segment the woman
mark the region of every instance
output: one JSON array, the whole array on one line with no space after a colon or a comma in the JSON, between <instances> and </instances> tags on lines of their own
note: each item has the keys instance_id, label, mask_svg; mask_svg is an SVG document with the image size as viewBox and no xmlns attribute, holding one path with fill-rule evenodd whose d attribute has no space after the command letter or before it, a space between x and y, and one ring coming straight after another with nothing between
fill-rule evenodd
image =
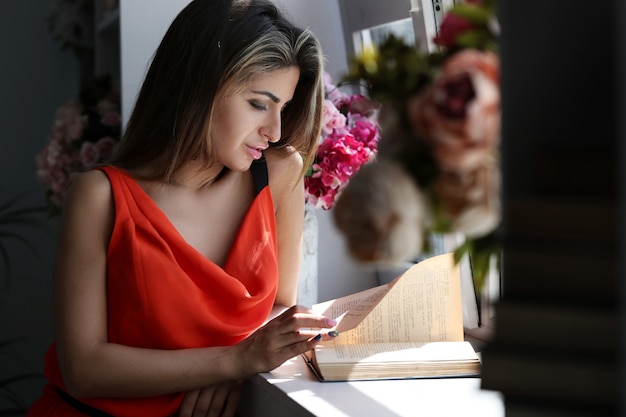
<instances>
[{"instance_id":1,"label":"woman","mask_svg":"<svg viewBox=\"0 0 626 417\"><path fill-rule=\"evenodd\" d=\"M319 44L311 33L294 27L266 0L193 0L175 19L155 54L118 151L111 165L78 175L64 204L63 223L55 274L56 339L46 355L46 375L49 380L42 397L32 406L27 416L91 415L148 416L234 415L242 381L258 372L268 371L313 347L336 322L294 305L296 296L304 207L303 172L314 156L322 113L322 57Z\"/></svg>"}]
</instances>

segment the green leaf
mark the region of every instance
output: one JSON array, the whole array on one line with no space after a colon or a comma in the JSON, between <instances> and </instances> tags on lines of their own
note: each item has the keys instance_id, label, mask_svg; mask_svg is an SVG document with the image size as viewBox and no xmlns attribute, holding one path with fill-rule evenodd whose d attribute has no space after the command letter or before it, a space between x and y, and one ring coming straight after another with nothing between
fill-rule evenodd
<instances>
[{"instance_id":1,"label":"green leaf","mask_svg":"<svg viewBox=\"0 0 626 417\"><path fill-rule=\"evenodd\" d=\"M461 47L466 48L487 49L490 43L491 39L491 35L485 31L481 29L472 30L466 31L457 35L456 39L456 43Z\"/></svg>"},{"instance_id":2,"label":"green leaf","mask_svg":"<svg viewBox=\"0 0 626 417\"><path fill-rule=\"evenodd\" d=\"M457 247L453 254L454 260L454 262L458 264L465 255L469 253L472 245L471 246L471 241L466 241Z\"/></svg>"},{"instance_id":3,"label":"green leaf","mask_svg":"<svg viewBox=\"0 0 626 417\"><path fill-rule=\"evenodd\" d=\"M490 251L484 252L475 252L470 255L472 270L472 274L476 291L480 293L484 286L490 267L491 255Z\"/></svg>"}]
</instances>

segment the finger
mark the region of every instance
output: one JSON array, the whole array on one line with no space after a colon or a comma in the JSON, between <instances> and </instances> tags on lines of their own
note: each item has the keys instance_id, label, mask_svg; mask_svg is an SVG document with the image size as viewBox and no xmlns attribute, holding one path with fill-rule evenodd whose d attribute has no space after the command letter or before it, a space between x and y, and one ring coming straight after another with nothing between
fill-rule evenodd
<instances>
[{"instance_id":1,"label":"finger","mask_svg":"<svg viewBox=\"0 0 626 417\"><path fill-rule=\"evenodd\" d=\"M269 350L282 349L287 346L304 342L315 342L332 340L340 334L336 330L303 328L287 333L279 333L266 343Z\"/></svg>"},{"instance_id":2,"label":"finger","mask_svg":"<svg viewBox=\"0 0 626 417\"><path fill-rule=\"evenodd\" d=\"M227 399L230 388L230 383L223 383L218 386L214 392L208 413L205 415L208 417L219 417L223 415L222 413Z\"/></svg>"},{"instance_id":3,"label":"finger","mask_svg":"<svg viewBox=\"0 0 626 417\"><path fill-rule=\"evenodd\" d=\"M193 413L199 393L199 390L193 390L186 393L181 404L179 412L179 417L193 417Z\"/></svg>"},{"instance_id":4,"label":"finger","mask_svg":"<svg viewBox=\"0 0 626 417\"><path fill-rule=\"evenodd\" d=\"M326 332L321 332L307 340L309 342L321 342L328 341L332 340L338 336L339 334L338 332L333 330L334 331Z\"/></svg>"},{"instance_id":5,"label":"finger","mask_svg":"<svg viewBox=\"0 0 626 417\"><path fill-rule=\"evenodd\" d=\"M329 329L337 325L337 321L333 319L318 315L300 313L296 313L291 317L283 321L279 330L285 333L303 329Z\"/></svg>"},{"instance_id":6,"label":"finger","mask_svg":"<svg viewBox=\"0 0 626 417\"><path fill-rule=\"evenodd\" d=\"M213 404L213 396L214 398L216 388L215 385L211 385L202 389L199 394L195 406L194 410L193 417L205 417L209 413L212 408Z\"/></svg>"},{"instance_id":7,"label":"finger","mask_svg":"<svg viewBox=\"0 0 626 417\"><path fill-rule=\"evenodd\" d=\"M299 305L294 305L279 315L278 317L285 318L287 318L293 315L298 313L315 314L310 308Z\"/></svg>"},{"instance_id":8,"label":"finger","mask_svg":"<svg viewBox=\"0 0 626 417\"><path fill-rule=\"evenodd\" d=\"M224 410L223 417L234 417L236 413L239 403L241 395L243 388L243 383L238 381L233 383L230 390Z\"/></svg>"},{"instance_id":9,"label":"finger","mask_svg":"<svg viewBox=\"0 0 626 417\"><path fill-rule=\"evenodd\" d=\"M324 329L316 329L304 328L298 330L298 333L303 336L314 337L321 333L322 337L322 340L331 340L340 334L336 330Z\"/></svg>"},{"instance_id":10,"label":"finger","mask_svg":"<svg viewBox=\"0 0 626 417\"><path fill-rule=\"evenodd\" d=\"M339 334L340 333L335 330L330 330L332 331L324 332L322 333L322 337L321 341L327 341L332 340L338 336Z\"/></svg>"},{"instance_id":11,"label":"finger","mask_svg":"<svg viewBox=\"0 0 626 417\"><path fill-rule=\"evenodd\" d=\"M320 334L320 338L312 338L283 347L280 353L284 356L282 357L291 358L300 355L307 351L315 348L320 341L321 336Z\"/></svg>"}]
</instances>

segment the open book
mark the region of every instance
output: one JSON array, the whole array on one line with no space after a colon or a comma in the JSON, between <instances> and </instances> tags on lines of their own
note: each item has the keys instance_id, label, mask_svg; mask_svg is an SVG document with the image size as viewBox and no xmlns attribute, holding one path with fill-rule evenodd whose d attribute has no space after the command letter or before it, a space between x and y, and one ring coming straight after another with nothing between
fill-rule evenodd
<instances>
[{"instance_id":1,"label":"open book","mask_svg":"<svg viewBox=\"0 0 626 417\"><path fill-rule=\"evenodd\" d=\"M477 376L480 372L480 361L472 345L464 340L463 321L459 268L450 253L429 258L416 264L390 283L344 297L313 305L312 309L316 312L336 319L339 335L332 340L320 342L316 348L303 355L318 378L323 381L466 376Z\"/></svg>"}]
</instances>

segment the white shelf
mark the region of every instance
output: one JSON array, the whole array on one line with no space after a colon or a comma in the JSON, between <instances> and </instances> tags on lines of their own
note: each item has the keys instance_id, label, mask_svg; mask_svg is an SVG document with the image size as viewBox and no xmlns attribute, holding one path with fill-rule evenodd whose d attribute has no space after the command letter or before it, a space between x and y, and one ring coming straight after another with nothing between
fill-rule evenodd
<instances>
[{"instance_id":1,"label":"white shelf","mask_svg":"<svg viewBox=\"0 0 626 417\"><path fill-rule=\"evenodd\" d=\"M384 416L407 417L421 416L436 417L460 416L469 417L504 417L504 402L500 393L481 389L481 378L455 378L328 382L320 382L316 380L302 358L295 357L270 373L259 374L250 380L243 395L238 415L245 417L267 417L274 416L307 417L315 416L334 417L375 417Z\"/></svg>"}]
</instances>

